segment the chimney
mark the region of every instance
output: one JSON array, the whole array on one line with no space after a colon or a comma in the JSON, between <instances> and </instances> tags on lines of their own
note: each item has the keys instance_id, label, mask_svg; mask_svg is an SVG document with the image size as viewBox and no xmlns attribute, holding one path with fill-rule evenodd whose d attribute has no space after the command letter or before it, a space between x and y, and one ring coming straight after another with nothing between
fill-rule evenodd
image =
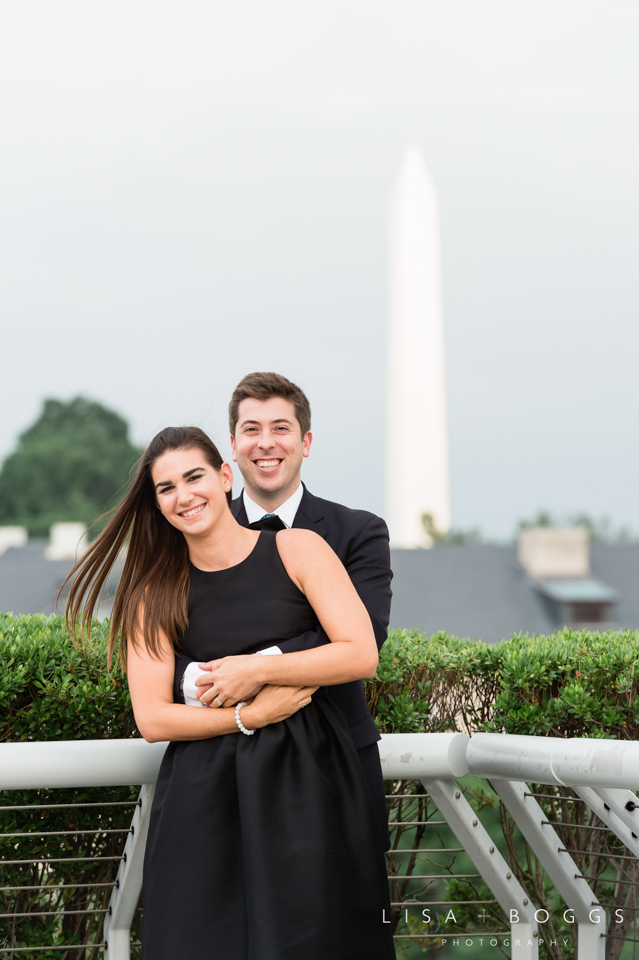
<instances>
[{"instance_id":1,"label":"chimney","mask_svg":"<svg viewBox=\"0 0 639 960\"><path fill-rule=\"evenodd\" d=\"M88 541L85 535L87 529L85 523L64 523L60 522L52 525L50 529L50 540L43 554L47 560L78 560L88 549Z\"/></svg>"},{"instance_id":2,"label":"chimney","mask_svg":"<svg viewBox=\"0 0 639 960\"><path fill-rule=\"evenodd\" d=\"M523 568L532 578L539 579L583 578L590 576L589 534L586 528L579 527L567 528L549 528L522 529L518 538L518 558Z\"/></svg>"},{"instance_id":3,"label":"chimney","mask_svg":"<svg viewBox=\"0 0 639 960\"><path fill-rule=\"evenodd\" d=\"M0 526L0 557L10 548L22 547L26 545L28 538L28 533L26 528L22 526Z\"/></svg>"}]
</instances>

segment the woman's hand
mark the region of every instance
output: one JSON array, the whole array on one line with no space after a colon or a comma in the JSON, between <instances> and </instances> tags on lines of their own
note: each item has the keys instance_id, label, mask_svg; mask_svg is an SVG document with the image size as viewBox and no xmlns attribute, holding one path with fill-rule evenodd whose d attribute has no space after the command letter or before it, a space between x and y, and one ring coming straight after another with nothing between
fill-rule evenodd
<instances>
[{"instance_id":1,"label":"woman's hand","mask_svg":"<svg viewBox=\"0 0 639 960\"><path fill-rule=\"evenodd\" d=\"M258 654L230 656L199 665L210 670L195 680L197 688L204 687L204 692L198 697L204 706L217 706L217 700L222 701L223 706L231 706L242 700L248 700L256 696L262 688L264 682L259 679L258 669L264 659Z\"/></svg>"},{"instance_id":2,"label":"woman's hand","mask_svg":"<svg viewBox=\"0 0 639 960\"><path fill-rule=\"evenodd\" d=\"M312 699L312 695L318 688L314 686L292 686L266 685L255 698L253 702L242 708L240 716L243 724L249 729L261 728L273 723L286 719L310 703Z\"/></svg>"}]
</instances>

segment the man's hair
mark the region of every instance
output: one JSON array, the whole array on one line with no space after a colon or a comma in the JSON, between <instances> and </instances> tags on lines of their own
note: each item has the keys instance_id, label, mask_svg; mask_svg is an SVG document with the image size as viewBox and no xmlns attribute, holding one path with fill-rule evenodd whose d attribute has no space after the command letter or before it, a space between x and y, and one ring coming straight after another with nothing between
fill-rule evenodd
<instances>
[{"instance_id":1,"label":"man's hair","mask_svg":"<svg viewBox=\"0 0 639 960\"><path fill-rule=\"evenodd\" d=\"M273 372L255 372L245 376L238 384L233 392L229 406L229 424L230 432L234 437L239 415L239 404L246 399L254 399L260 401L266 401L272 398L281 398L289 401L293 404L296 417L300 425L302 437L311 429L311 413L309 401L303 391L296 385L283 376Z\"/></svg>"}]
</instances>

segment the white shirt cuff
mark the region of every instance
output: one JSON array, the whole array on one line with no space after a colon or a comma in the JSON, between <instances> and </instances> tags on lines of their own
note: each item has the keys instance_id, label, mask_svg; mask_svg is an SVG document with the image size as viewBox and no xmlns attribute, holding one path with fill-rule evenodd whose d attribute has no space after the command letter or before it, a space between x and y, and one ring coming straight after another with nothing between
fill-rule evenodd
<instances>
[{"instance_id":1,"label":"white shirt cuff","mask_svg":"<svg viewBox=\"0 0 639 960\"><path fill-rule=\"evenodd\" d=\"M198 687L195 682L197 678L205 672L199 667L196 661L189 663L184 673L180 686L186 704L191 706L204 707L205 705L198 699L197 694Z\"/></svg>"},{"instance_id":2,"label":"white shirt cuff","mask_svg":"<svg viewBox=\"0 0 639 960\"><path fill-rule=\"evenodd\" d=\"M187 667L183 675L180 686L186 705L201 707L205 706L200 700L197 695L198 688L195 681L204 671L199 667L197 662L193 661ZM278 646L274 645L258 652L262 655L281 655L282 651Z\"/></svg>"}]
</instances>

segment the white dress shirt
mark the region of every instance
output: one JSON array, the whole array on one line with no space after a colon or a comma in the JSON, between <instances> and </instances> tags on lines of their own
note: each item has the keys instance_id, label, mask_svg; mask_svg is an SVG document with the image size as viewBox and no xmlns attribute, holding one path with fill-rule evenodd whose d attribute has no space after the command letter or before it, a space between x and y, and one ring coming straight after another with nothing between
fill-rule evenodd
<instances>
[{"instance_id":1,"label":"white dress shirt","mask_svg":"<svg viewBox=\"0 0 639 960\"><path fill-rule=\"evenodd\" d=\"M291 528L302 498L304 490L301 481L294 494L274 510L266 510L251 500L244 489L242 493L243 501L249 524L259 521L268 513L278 516L287 528ZM202 675L202 671L197 662L192 662L187 666L180 685L187 705L202 707L206 706L197 698L196 678ZM262 655L274 655L282 653L281 649L275 645L258 652Z\"/></svg>"},{"instance_id":2,"label":"white dress shirt","mask_svg":"<svg viewBox=\"0 0 639 960\"><path fill-rule=\"evenodd\" d=\"M273 514L279 517L287 528L291 528L293 523L303 495L304 489L301 482L297 489L291 497L274 510L267 510L253 502L244 489L242 494L243 501L249 524L259 521L267 514Z\"/></svg>"}]
</instances>

